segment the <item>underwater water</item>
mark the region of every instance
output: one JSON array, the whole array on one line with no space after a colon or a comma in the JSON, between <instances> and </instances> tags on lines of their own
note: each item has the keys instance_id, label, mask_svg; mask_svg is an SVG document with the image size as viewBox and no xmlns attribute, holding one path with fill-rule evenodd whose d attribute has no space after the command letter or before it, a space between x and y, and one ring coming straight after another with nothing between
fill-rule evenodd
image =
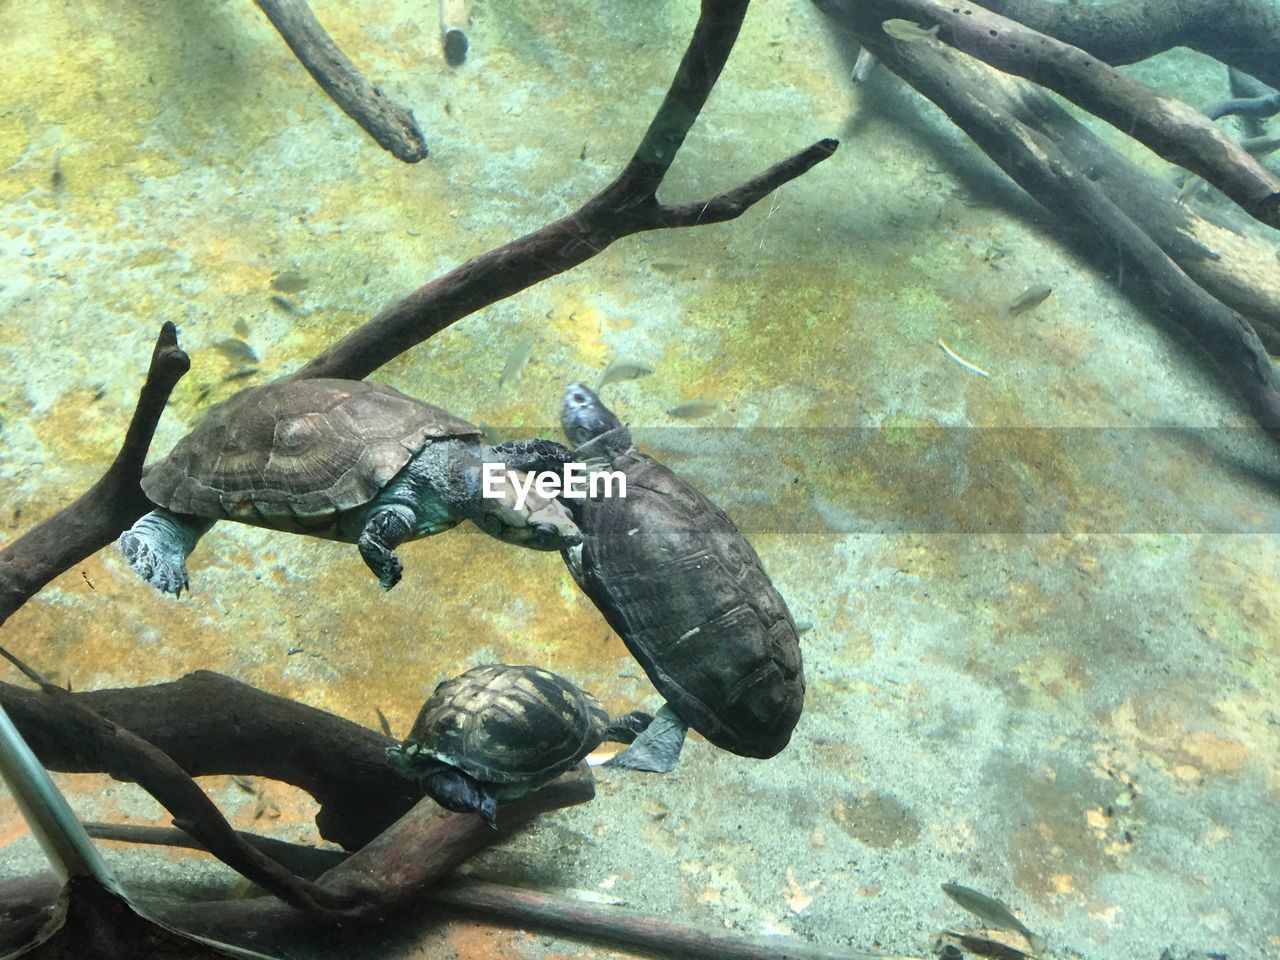
<instances>
[{"instance_id":1,"label":"underwater water","mask_svg":"<svg viewBox=\"0 0 1280 960\"><path fill-rule=\"evenodd\" d=\"M667 204L700 203L828 136L837 152L730 221L623 236L577 266L468 315L377 369L369 378L481 427L490 439L557 438L566 384L593 384L638 444L734 519L790 613L803 659L803 710L785 747L766 760L719 749L695 729L669 774L596 767L594 800L550 813L467 863L471 874L732 932L920 958L936 955L941 931L976 931L1026 953L1025 937L964 910L940 888L959 883L1003 902L1059 956L1106 960L1280 954L1280 566L1277 450L1221 373L1164 324L1099 242L1065 230L940 112L883 66L854 84L852 49L809 0L755 0L724 71L657 194ZM161 323L172 322L192 365L171 393L150 450L157 462L217 403L291 373L399 298L473 258L572 213L622 171L659 107L699 14L694 0L488 0L469 4L465 63L445 62L436 3L316 0L313 9L337 44L386 96L412 109L431 152L416 164L393 158L326 97L254 3L0 3L0 550L96 483L121 446ZM404 579L384 592L354 545L220 521L189 556L190 589L176 600L140 580L114 543L73 564L7 620L0 644L74 692L159 684L208 669L404 740L437 684L482 664L536 665L592 693L611 717L662 708L664 697L559 556L486 537L471 523L399 547ZM513 958L639 956L558 933L464 917L435 922L418 914L332 945L302 940L289 956ZM317 799L247 758L243 767L197 780L236 829L317 845ZM102 841L98 846L125 887L168 897L244 897L244 881L205 853ZM143 789L101 773L52 775L82 820L165 826L171 818ZM1121 70L1197 107L1229 96L1223 64L1181 47ZM0 791L0 878L31 877L47 867L12 794ZM1207 187L1186 201L1226 236L1276 251L1276 234ZM1184 174L1102 122L1075 111L1106 144L1177 190ZM677 591L724 603L700 568L658 586L644 609L659 620ZM724 645L704 652L722 676L740 668ZM766 588L748 577L736 598L758 603ZM1275 255L1257 284L1280 289Z\"/></svg>"}]
</instances>

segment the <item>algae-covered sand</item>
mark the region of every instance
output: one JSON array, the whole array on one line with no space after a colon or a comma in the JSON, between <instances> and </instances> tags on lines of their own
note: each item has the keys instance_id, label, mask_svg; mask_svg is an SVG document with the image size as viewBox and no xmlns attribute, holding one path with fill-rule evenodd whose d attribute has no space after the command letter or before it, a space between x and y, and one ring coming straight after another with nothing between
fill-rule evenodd
<instances>
[{"instance_id":1,"label":"algae-covered sand","mask_svg":"<svg viewBox=\"0 0 1280 960\"><path fill-rule=\"evenodd\" d=\"M514 436L554 431L560 389L620 359L654 367L653 376L608 386L606 397L650 446L741 521L804 631L807 706L790 748L766 763L721 753L694 735L670 777L604 772L595 802L556 814L476 866L515 883L592 889L670 918L927 956L933 931L970 922L939 888L954 881L1002 898L1055 947L1102 960L1156 959L1164 947L1258 957L1280 948L1280 874L1274 812L1280 792L1276 458L1206 368L1051 233L1053 228L933 109L882 71L857 90L815 10L800 0L757 0L726 71L662 190L669 201L710 196L824 136L843 140L836 155L730 224L627 238L578 268L464 320L379 371L378 379ZM322 94L252 3L26 3L0 5L0 369L0 535L10 540L90 486L115 453L160 323L173 320L193 361L163 420L154 450L164 452L211 402L296 366L397 297L469 258L569 212L617 174L658 106L697 13L692 1L474 3L467 64L444 65L433 3L315 2L316 15L382 90L414 109L432 154L412 167L385 154ZM58 579L7 623L1 643L78 689L135 684L212 668L375 727L379 708L401 735L436 681L486 659L549 666L596 693L612 713L659 704L650 684L556 557L511 548L464 529L404 547L405 581L384 596L353 548L222 523L191 558L192 592L178 603L154 593L108 548ZM369 956L617 956L557 938L462 923L367 943ZM273 812L224 777L205 784L238 826L313 841L310 798L272 784ZM160 820L160 810L137 789L95 776L57 776L87 819ZM230 886L230 877L192 854L111 853L134 883ZM1207 61L1178 53L1137 69L1147 79L1198 102L1220 81ZM0 795L4 872L35 871L42 862L10 798ZM1001 309L1035 283L1054 290L1034 311L1004 317ZM684 423L665 412L697 398L717 403L711 416ZM532 335L529 362L498 389L511 350ZM260 372L229 381L247 362L225 339L248 343ZM938 340L991 376L953 362Z\"/></svg>"}]
</instances>

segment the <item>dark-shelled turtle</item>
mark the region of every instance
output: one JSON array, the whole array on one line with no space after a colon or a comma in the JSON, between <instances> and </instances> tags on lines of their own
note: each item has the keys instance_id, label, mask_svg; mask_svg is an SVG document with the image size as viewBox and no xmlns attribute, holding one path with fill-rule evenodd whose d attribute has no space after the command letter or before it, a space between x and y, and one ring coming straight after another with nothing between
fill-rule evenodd
<instances>
[{"instance_id":1,"label":"dark-shelled turtle","mask_svg":"<svg viewBox=\"0 0 1280 960\"><path fill-rule=\"evenodd\" d=\"M142 517L119 540L122 552L137 573L160 590L178 595L189 584L184 561L213 522L223 519L355 544L385 590L399 582L403 566L393 551L400 543L441 532L468 518L495 538L540 550L555 550L580 541L578 530L563 506L530 491L522 506L505 470L498 497L483 497L483 463L497 463L515 471L545 469L565 461L567 450L551 440L512 441L496 447L484 446L480 429L444 410L377 383L332 379L288 379L241 391L209 410L193 430L145 474L141 487L158 508Z\"/></svg>"},{"instance_id":2,"label":"dark-shelled turtle","mask_svg":"<svg viewBox=\"0 0 1280 960\"><path fill-rule=\"evenodd\" d=\"M629 743L652 722L651 716L638 710L612 721L595 697L554 673L532 666L494 664L475 667L438 685L421 709L408 737L401 745L388 749L388 758L400 773L419 782L427 794L448 810L479 813L490 826L495 826L497 803L515 800L569 770L604 741Z\"/></svg>"},{"instance_id":3,"label":"dark-shelled turtle","mask_svg":"<svg viewBox=\"0 0 1280 960\"><path fill-rule=\"evenodd\" d=\"M566 500L582 532L583 542L562 552L573 576L619 635L667 702L644 735L610 762L617 766L666 772L677 762L687 724L714 744L739 755L768 759L786 746L802 711L805 687L798 632L786 604L767 575L755 550L722 510L667 467L635 449L630 432L587 386L572 382L564 393L561 422L579 460L626 475L626 495Z\"/></svg>"}]
</instances>

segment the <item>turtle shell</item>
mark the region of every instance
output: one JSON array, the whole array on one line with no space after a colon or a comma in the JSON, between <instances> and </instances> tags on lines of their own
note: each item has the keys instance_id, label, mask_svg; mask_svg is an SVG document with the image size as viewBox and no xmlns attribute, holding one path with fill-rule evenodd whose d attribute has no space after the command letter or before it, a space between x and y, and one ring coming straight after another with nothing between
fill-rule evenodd
<instances>
[{"instance_id":1,"label":"turtle shell","mask_svg":"<svg viewBox=\"0 0 1280 960\"><path fill-rule=\"evenodd\" d=\"M151 501L174 512L319 535L334 532L337 514L371 501L429 441L445 437L481 437L479 428L443 410L377 383L332 379L283 380L241 391L211 409L165 458L149 469L141 484Z\"/></svg>"},{"instance_id":2,"label":"turtle shell","mask_svg":"<svg viewBox=\"0 0 1280 960\"><path fill-rule=\"evenodd\" d=\"M422 707L406 742L479 780L499 784L534 782L551 778L573 766L601 743L610 718L594 697L563 678L534 666L482 665L440 684Z\"/></svg>"},{"instance_id":3,"label":"turtle shell","mask_svg":"<svg viewBox=\"0 0 1280 960\"><path fill-rule=\"evenodd\" d=\"M632 449L613 458L612 468L626 473L626 496L583 501L578 522L583 532L580 584L680 718L719 747L744 756L768 758L785 748L802 711L805 688L798 632L784 600L770 581L755 550L721 509L664 465Z\"/></svg>"}]
</instances>

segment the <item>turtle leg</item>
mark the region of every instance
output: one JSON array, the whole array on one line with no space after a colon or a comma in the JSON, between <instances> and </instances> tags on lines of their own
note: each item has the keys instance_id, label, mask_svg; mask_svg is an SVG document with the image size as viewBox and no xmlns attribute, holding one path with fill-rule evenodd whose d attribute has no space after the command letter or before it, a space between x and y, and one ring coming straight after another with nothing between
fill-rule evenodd
<instances>
[{"instance_id":1,"label":"turtle leg","mask_svg":"<svg viewBox=\"0 0 1280 960\"><path fill-rule=\"evenodd\" d=\"M533 473L549 470L558 470L564 464L573 461L573 453L561 443L550 439L534 438L533 439L511 440L489 448L485 449L485 460L492 459L502 463L508 468Z\"/></svg>"},{"instance_id":2,"label":"turtle leg","mask_svg":"<svg viewBox=\"0 0 1280 960\"><path fill-rule=\"evenodd\" d=\"M426 775L420 780L424 791L441 806L454 812L479 814L491 828L496 829L496 800L490 791L480 782L456 769L449 768Z\"/></svg>"},{"instance_id":3,"label":"turtle leg","mask_svg":"<svg viewBox=\"0 0 1280 960\"><path fill-rule=\"evenodd\" d=\"M389 590L400 581L404 567L394 552L396 547L411 538L418 519L412 510L403 504L391 503L376 510L369 516L357 541L358 548L366 564L379 579L380 584L384 590Z\"/></svg>"},{"instance_id":4,"label":"turtle leg","mask_svg":"<svg viewBox=\"0 0 1280 960\"><path fill-rule=\"evenodd\" d=\"M645 711L635 710L623 716L613 719L606 728L603 740L606 741L630 744L652 724L654 717Z\"/></svg>"},{"instance_id":5,"label":"turtle leg","mask_svg":"<svg viewBox=\"0 0 1280 960\"><path fill-rule=\"evenodd\" d=\"M667 703L659 710L647 727L629 746L606 762L605 766L661 773L670 772L677 764L684 741L687 726Z\"/></svg>"},{"instance_id":6,"label":"turtle leg","mask_svg":"<svg viewBox=\"0 0 1280 960\"><path fill-rule=\"evenodd\" d=\"M215 521L158 508L144 515L127 531L120 536L118 543L123 555L137 574L163 592L178 596L189 587L185 561L199 540Z\"/></svg>"}]
</instances>

